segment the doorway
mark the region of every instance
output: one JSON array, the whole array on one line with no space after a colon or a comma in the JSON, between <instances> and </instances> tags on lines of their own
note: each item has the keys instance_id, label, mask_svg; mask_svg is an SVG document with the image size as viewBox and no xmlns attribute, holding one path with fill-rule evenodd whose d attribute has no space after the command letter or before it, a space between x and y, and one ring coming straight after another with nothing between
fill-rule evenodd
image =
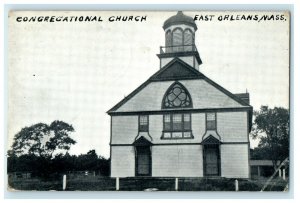
<instances>
[{"instance_id":1,"label":"doorway","mask_svg":"<svg viewBox=\"0 0 300 203\"><path fill-rule=\"evenodd\" d=\"M151 176L151 157L151 153L150 146L136 146L136 176Z\"/></svg>"},{"instance_id":2,"label":"doorway","mask_svg":"<svg viewBox=\"0 0 300 203\"><path fill-rule=\"evenodd\" d=\"M206 144L208 145L203 145L204 163L204 176L220 176L220 160L219 145L217 144Z\"/></svg>"}]
</instances>

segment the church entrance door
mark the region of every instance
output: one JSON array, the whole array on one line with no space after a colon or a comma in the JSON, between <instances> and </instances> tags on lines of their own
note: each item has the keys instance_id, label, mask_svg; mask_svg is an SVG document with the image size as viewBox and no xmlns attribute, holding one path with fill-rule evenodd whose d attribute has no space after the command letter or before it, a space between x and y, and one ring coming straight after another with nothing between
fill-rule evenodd
<instances>
[{"instance_id":1,"label":"church entrance door","mask_svg":"<svg viewBox=\"0 0 300 203\"><path fill-rule=\"evenodd\" d=\"M204 145L204 175L207 176L219 176L220 174L220 162L219 145L215 144L210 144L208 145Z\"/></svg>"},{"instance_id":2,"label":"church entrance door","mask_svg":"<svg viewBox=\"0 0 300 203\"><path fill-rule=\"evenodd\" d=\"M139 176L151 176L151 153L150 146L138 146L140 147L136 147L136 175Z\"/></svg>"}]
</instances>

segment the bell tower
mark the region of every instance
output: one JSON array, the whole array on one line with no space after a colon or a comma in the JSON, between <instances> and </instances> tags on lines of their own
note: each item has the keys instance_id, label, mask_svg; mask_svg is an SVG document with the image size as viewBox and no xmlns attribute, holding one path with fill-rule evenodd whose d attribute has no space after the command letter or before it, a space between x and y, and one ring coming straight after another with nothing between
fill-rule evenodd
<instances>
[{"instance_id":1,"label":"bell tower","mask_svg":"<svg viewBox=\"0 0 300 203\"><path fill-rule=\"evenodd\" d=\"M160 60L160 68L162 68L173 59L177 57L188 64L192 67L199 71L199 67L202 63L199 53L195 45L195 33L197 30L197 26L194 21L192 17L184 15L182 11L178 11L177 14L169 18L164 22L163 27L165 34L165 46L160 46L160 54L157 54Z\"/></svg>"}]
</instances>

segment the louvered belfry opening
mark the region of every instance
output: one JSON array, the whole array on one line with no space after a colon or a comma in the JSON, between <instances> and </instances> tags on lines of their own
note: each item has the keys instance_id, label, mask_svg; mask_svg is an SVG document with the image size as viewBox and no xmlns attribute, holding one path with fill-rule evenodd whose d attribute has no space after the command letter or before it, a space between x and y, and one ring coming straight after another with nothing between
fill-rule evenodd
<instances>
[{"instance_id":1,"label":"louvered belfry opening","mask_svg":"<svg viewBox=\"0 0 300 203\"><path fill-rule=\"evenodd\" d=\"M194 42L194 33L190 28L186 28L183 30L182 28L178 27L176 28L175 28L171 31L170 29L166 32L165 41L164 53L187 52L188 51L196 51L196 48Z\"/></svg>"},{"instance_id":2,"label":"louvered belfry opening","mask_svg":"<svg viewBox=\"0 0 300 203\"><path fill-rule=\"evenodd\" d=\"M195 33L197 30L197 26L193 18L184 14L180 10L176 15L172 16L165 21L163 25L163 28L165 32L165 42L164 46L160 46L160 52L157 56L160 58L160 68L164 67L170 61L175 58L179 58L184 61L192 67L199 70L199 67L202 63L200 56L195 44Z\"/></svg>"},{"instance_id":3,"label":"louvered belfry opening","mask_svg":"<svg viewBox=\"0 0 300 203\"><path fill-rule=\"evenodd\" d=\"M195 45L194 38L195 32L197 29L196 25L191 17L185 15L181 12L179 11L176 15L170 18L166 21L164 25L165 31L165 53L170 53L188 51L193 51L196 49L194 43Z\"/></svg>"}]
</instances>

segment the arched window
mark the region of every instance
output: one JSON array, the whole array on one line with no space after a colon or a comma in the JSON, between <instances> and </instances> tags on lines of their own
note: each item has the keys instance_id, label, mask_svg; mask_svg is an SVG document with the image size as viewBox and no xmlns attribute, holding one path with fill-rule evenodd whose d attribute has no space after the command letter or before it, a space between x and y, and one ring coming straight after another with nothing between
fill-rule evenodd
<instances>
[{"instance_id":1,"label":"arched window","mask_svg":"<svg viewBox=\"0 0 300 203\"><path fill-rule=\"evenodd\" d=\"M168 108L187 108L192 107L192 102L191 97L189 93L185 87L180 83L179 82L175 82L170 86L164 96L162 103L162 107L163 109Z\"/></svg>"},{"instance_id":2,"label":"arched window","mask_svg":"<svg viewBox=\"0 0 300 203\"><path fill-rule=\"evenodd\" d=\"M186 29L184 32L184 45L192 45L190 46L184 46L184 51L192 51L193 39L193 33L190 29Z\"/></svg>"},{"instance_id":3,"label":"arched window","mask_svg":"<svg viewBox=\"0 0 300 203\"><path fill-rule=\"evenodd\" d=\"M169 29L166 33L166 34L165 38L166 37L165 41L166 45L165 43L166 48L166 52L168 53L171 52L172 48L171 50L172 46L171 48L172 44L172 35L170 30Z\"/></svg>"},{"instance_id":4,"label":"arched window","mask_svg":"<svg viewBox=\"0 0 300 203\"><path fill-rule=\"evenodd\" d=\"M193 139L191 122L192 116L191 118L191 113L174 113L170 112L163 115L163 134L161 139L184 139L188 138ZM186 108L192 108L192 100L190 95L188 91L182 84L178 82L174 82L168 89L165 94L163 98L162 105L162 109Z\"/></svg>"},{"instance_id":5,"label":"arched window","mask_svg":"<svg viewBox=\"0 0 300 203\"><path fill-rule=\"evenodd\" d=\"M176 28L173 30L173 34L172 32L173 38L172 36L173 40L172 40L173 42L173 51L177 52L178 51L183 51L183 32L181 28Z\"/></svg>"}]
</instances>

